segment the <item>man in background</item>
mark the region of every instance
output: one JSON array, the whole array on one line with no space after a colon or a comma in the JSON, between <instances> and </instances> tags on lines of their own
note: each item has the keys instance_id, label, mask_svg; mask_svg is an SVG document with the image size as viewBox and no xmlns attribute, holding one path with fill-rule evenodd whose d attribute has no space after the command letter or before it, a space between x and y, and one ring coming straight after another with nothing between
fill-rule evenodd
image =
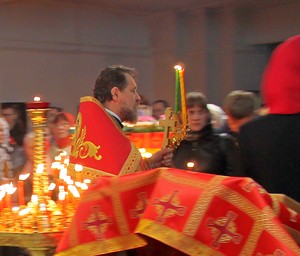
<instances>
[{"instance_id":1,"label":"man in background","mask_svg":"<svg viewBox=\"0 0 300 256\"><path fill-rule=\"evenodd\" d=\"M167 101L160 99L155 101L152 104L152 116L157 120L158 120L162 117L161 116L165 114L165 111L168 106L169 108L169 105Z\"/></svg>"}]
</instances>

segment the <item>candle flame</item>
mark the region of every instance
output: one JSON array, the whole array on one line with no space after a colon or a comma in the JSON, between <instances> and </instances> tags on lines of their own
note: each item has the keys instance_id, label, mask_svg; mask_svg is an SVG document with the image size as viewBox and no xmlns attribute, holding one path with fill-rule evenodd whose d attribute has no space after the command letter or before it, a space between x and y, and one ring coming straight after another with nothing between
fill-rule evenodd
<instances>
[{"instance_id":1,"label":"candle flame","mask_svg":"<svg viewBox=\"0 0 300 256\"><path fill-rule=\"evenodd\" d=\"M78 164L75 164L75 171L80 172L83 170L83 166Z\"/></svg>"},{"instance_id":2,"label":"candle flame","mask_svg":"<svg viewBox=\"0 0 300 256\"><path fill-rule=\"evenodd\" d=\"M38 195L32 195L31 198L32 203L37 203L38 201Z\"/></svg>"},{"instance_id":3,"label":"candle flame","mask_svg":"<svg viewBox=\"0 0 300 256\"><path fill-rule=\"evenodd\" d=\"M63 180L67 177L67 170L68 169L64 168L60 170L59 178Z\"/></svg>"},{"instance_id":4,"label":"candle flame","mask_svg":"<svg viewBox=\"0 0 300 256\"><path fill-rule=\"evenodd\" d=\"M60 191L58 195L58 199L61 201L65 200L66 196L65 192L64 191Z\"/></svg>"},{"instance_id":5,"label":"candle flame","mask_svg":"<svg viewBox=\"0 0 300 256\"><path fill-rule=\"evenodd\" d=\"M0 201L4 198L5 194L5 190L0 190Z\"/></svg>"},{"instance_id":6,"label":"candle flame","mask_svg":"<svg viewBox=\"0 0 300 256\"><path fill-rule=\"evenodd\" d=\"M55 183L51 183L48 188L49 191L55 190L53 189L57 186L56 185Z\"/></svg>"},{"instance_id":7,"label":"candle flame","mask_svg":"<svg viewBox=\"0 0 300 256\"><path fill-rule=\"evenodd\" d=\"M12 211L15 212L19 211L20 207L18 207L14 206L13 208L12 206Z\"/></svg>"},{"instance_id":8,"label":"candle flame","mask_svg":"<svg viewBox=\"0 0 300 256\"><path fill-rule=\"evenodd\" d=\"M30 175L30 173L26 173L28 174L23 174L19 175L19 180L22 181L26 180Z\"/></svg>"},{"instance_id":9,"label":"candle flame","mask_svg":"<svg viewBox=\"0 0 300 256\"><path fill-rule=\"evenodd\" d=\"M84 179L83 182L87 184L91 183L91 180L89 179Z\"/></svg>"},{"instance_id":10,"label":"candle flame","mask_svg":"<svg viewBox=\"0 0 300 256\"><path fill-rule=\"evenodd\" d=\"M192 168L194 167L195 163L193 162L188 162L187 165L187 167Z\"/></svg>"},{"instance_id":11,"label":"candle flame","mask_svg":"<svg viewBox=\"0 0 300 256\"><path fill-rule=\"evenodd\" d=\"M87 190L88 188L87 184L83 183L82 184L81 189L83 190Z\"/></svg>"},{"instance_id":12,"label":"candle flame","mask_svg":"<svg viewBox=\"0 0 300 256\"><path fill-rule=\"evenodd\" d=\"M41 203L39 206L40 210L42 211L46 211L47 210L46 205L45 203Z\"/></svg>"},{"instance_id":13,"label":"candle flame","mask_svg":"<svg viewBox=\"0 0 300 256\"><path fill-rule=\"evenodd\" d=\"M77 189L74 185L69 185L68 188L71 192L72 194L75 198L79 198L80 196L80 195Z\"/></svg>"},{"instance_id":14,"label":"candle flame","mask_svg":"<svg viewBox=\"0 0 300 256\"><path fill-rule=\"evenodd\" d=\"M36 173L40 173L39 174L43 173L44 168L44 164L38 164L36 171Z\"/></svg>"},{"instance_id":15,"label":"candle flame","mask_svg":"<svg viewBox=\"0 0 300 256\"><path fill-rule=\"evenodd\" d=\"M35 96L34 98L34 102L38 102L42 99L38 96Z\"/></svg>"},{"instance_id":16,"label":"candle flame","mask_svg":"<svg viewBox=\"0 0 300 256\"><path fill-rule=\"evenodd\" d=\"M18 214L20 215L18 216L23 216L29 213L30 212L30 208L26 208L21 210L20 210Z\"/></svg>"},{"instance_id":17,"label":"candle flame","mask_svg":"<svg viewBox=\"0 0 300 256\"><path fill-rule=\"evenodd\" d=\"M62 156L58 155L57 156L56 155L54 159L56 160L54 161L61 161L61 157Z\"/></svg>"},{"instance_id":18,"label":"candle flame","mask_svg":"<svg viewBox=\"0 0 300 256\"><path fill-rule=\"evenodd\" d=\"M179 70L183 70L182 66L178 65L176 65L175 64L174 69Z\"/></svg>"},{"instance_id":19,"label":"candle flame","mask_svg":"<svg viewBox=\"0 0 300 256\"><path fill-rule=\"evenodd\" d=\"M15 186L14 188L12 183L10 183L10 184L7 188L7 194L8 194L12 195L17 189Z\"/></svg>"}]
</instances>

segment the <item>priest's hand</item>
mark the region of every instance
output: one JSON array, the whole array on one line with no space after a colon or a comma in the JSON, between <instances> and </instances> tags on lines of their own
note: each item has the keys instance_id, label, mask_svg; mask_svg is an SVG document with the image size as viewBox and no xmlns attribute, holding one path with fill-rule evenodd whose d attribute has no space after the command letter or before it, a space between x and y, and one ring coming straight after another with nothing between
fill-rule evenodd
<instances>
[{"instance_id":1,"label":"priest's hand","mask_svg":"<svg viewBox=\"0 0 300 256\"><path fill-rule=\"evenodd\" d=\"M173 150L172 148L164 148L166 149L161 149L161 150L153 154L151 158L149 159L151 167L153 168L162 167L170 167L172 166Z\"/></svg>"}]
</instances>

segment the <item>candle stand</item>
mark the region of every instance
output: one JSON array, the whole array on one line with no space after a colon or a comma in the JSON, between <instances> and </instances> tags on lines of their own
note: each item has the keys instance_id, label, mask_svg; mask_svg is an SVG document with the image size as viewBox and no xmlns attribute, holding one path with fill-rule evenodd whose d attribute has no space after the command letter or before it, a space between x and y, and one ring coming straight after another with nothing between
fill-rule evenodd
<instances>
[{"instance_id":1,"label":"candle stand","mask_svg":"<svg viewBox=\"0 0 300 256\"><path fill-rule=\"evenodd\" d=\"M40 103L36 109L34 103L31 103L30 108L26 110L33 124L34 140L34 165L32 174L33 176L33 193L30 201L25 205L20 205L16 210L7 204L0 208L0 246L14 246L27 248L32 256L44 256L49 255L49 251L53 251L61 237L65 227L66 227L74 211L73 206L73 212L67 211L68 207L68 202L56 202L52 200L49 195L49 175L46 170L46 163L45 140L46 114L48 105L41 105ZM46 108L40 108L41 106Z\"/></svg>"}]
</instances>

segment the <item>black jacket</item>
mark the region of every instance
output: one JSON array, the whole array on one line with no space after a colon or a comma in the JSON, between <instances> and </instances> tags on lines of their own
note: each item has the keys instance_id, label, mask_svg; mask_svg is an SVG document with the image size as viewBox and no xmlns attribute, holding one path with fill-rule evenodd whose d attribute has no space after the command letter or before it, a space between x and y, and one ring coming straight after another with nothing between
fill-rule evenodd
<instances>
[{"instance_id":1,"label":"black jacket","mask_svg":"<svg viewBox=\"0 0 300 256\"><path fill-rule=\"evenodd\" d=\"M266 116L258 118L247 123L241 127L239 138L244 174L252 178L265 188L269 193L281 193L287 195L300 202L300 114L282 115L271 114Z\"/></svg>"},{"instance_id":2,"label":"black jacket","mask_svg":"<svg viewBox=\"0 0 300 256\"><path fill-rule=\"evenodd\" d=\"M230 144L224 143L224 139L223 137L213 133L213 130L210 124L197 133L192 133L188 134L187 138L182 141L178 147L174 150L173 163L175 168L190 170L198 172L202 172L221 175L233 175L235 168L232 154L233 154L232 148L229 147ZM189 167L187 166L189 162L195 163L193 167Z\"/></svg>"}]
</instances>

